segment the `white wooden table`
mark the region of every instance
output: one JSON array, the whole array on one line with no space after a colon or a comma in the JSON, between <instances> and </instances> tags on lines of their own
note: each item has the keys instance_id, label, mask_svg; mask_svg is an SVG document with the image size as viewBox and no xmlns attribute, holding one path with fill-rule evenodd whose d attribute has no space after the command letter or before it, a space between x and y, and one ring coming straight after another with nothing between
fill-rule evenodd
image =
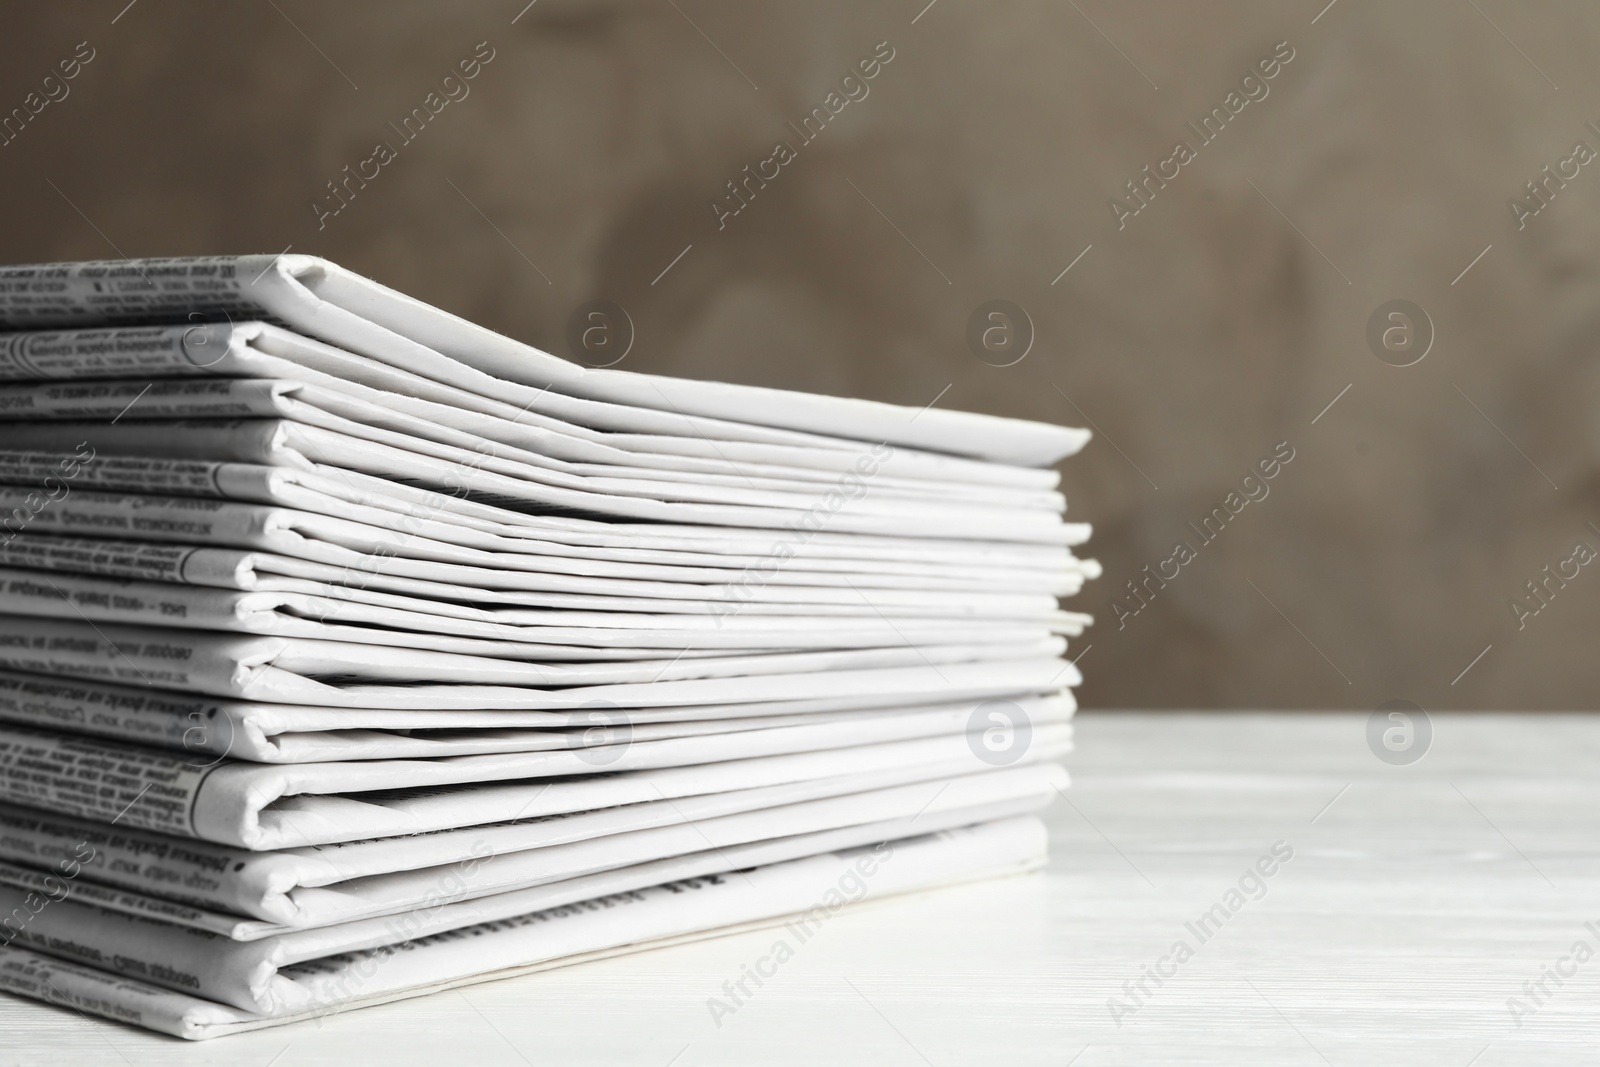
<instances>
[{"instance_id":1,"label":"white wooden table","mask_svg":"<svg viewBox=\"0 0 1600 1067\"><path fill-rule=\"evenodd\" d=\"M762 932L583 966L197 1045L84 1019L71 1011L0 996L0 1064L542 1064L986 1064L1097 1067L1108 1064L1562 1065L1600 1061L1600 718L1562 715L1436 716L1431 751L1413 766L1387 766L1366 747L1366 714L1086 714L1081 716L1072 801L1051 809L1054 860L1046 873L933 893L840 914L735 1016L715 1025L706 1003L771 941ZM1198 938L1190 928L1279 840L1294 850L1254 899ZM1136 1000L1123 989L1164 958L1162 986L1147 978ZM1541 1005L1522 988L1556 966L1571 976L1545 981ZM1180 967L1169 950L1182 939L1194 952ZM1598 955L1582 964L1570 952L1580 940ZM1534 1010L1518 1020L1507 1007L1513 996ZM1135 1009L1113 1024L1111 997Z\"/></svg>"}]
</instances>

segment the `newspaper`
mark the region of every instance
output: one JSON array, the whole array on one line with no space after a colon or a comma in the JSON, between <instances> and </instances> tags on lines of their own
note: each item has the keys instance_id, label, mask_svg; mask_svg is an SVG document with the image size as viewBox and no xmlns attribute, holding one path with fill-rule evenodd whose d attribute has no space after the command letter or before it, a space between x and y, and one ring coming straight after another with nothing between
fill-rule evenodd
<instances>
[{"instance_id":1,"label":"newspaper","mask_svg":"<svg viewBox=\"0 0 1600 1067\"><path fill-rule=\"evenodd\" d=\"M512 556L534 557L521 565L585 567L584 573L610 573L620 564L681 569L741 570L766 562L768 554L730 543L709 551L681 538L672 549L568 545L525 528L496 532L458 521L355 505L304 488L298 495L312 509L151 493L110 492L81 487L45 504L36 486L41 474L27 468L12 473L9 455L0 458L0 477L20 483L0 486L0 516L28 515L26 524L6 530L9 537L28 531L251 547L297 555L308 541L327 539L346 546L395 554L466 561ZM1049 582L1061 571L1088 572L1093 562L1074 558L1069 548L1010 551L1010 545L964 542L938 557L924 555L920 543L895 542L916 553L907 558L871 558L875 543L862 545L862 556L797 554L784 562L783 573L828 572L871 586L879 576L912 576L938 582L959 579L1012 585ZM822 579L772 575L768 580L814 583Z\"/></svg>"},{"instance_id":2,"label":"newspaper","mask_svg":"<svg viewBox=\"0 0 1600 1067\"><path fill-rule=\"evenodd\" d=\"M725 877L727 867L704 869L705 857L663 861L491 899L500 907L524 910L485 917L482 923L412 940L403 952L386 947L311 958L258 971L264 981L241 990L251 1002L267 1004L267 1011L243 1009L170 988L200 983L198 976L182 968L132 979L71 960L74 943L68 936L47 955L30 949L0 948L0 988L189 1039L209 1038L484 981L725 932L779 925L790 917L784 940L803 940L847 904L954 882L1032 869L1044 862L1045 830L1036 818L1020 817L854 849L847 835L840 843L774 841L728 851L728 862L754 865L741 876ZM144 960L171 958L172 948L162 949L161 935L183 928L152 924L140 947ZM420 925L478 901L413 914ZM815 856L819 848L845 849Z\"/></svg>"},{"instance_id":3,"label":"newspaper","mask_svg":"<svg viewBox=\"0 0 1600 1067\"><path fill-rule=\"evenodd\" d=\"M795 529L809 522L842 533L1064 544L1070 535L1056 507L1015 508L945 505L940 498L888 498L876 493L859 475L852 484L820 487L814 493L786 493L730 486L670 495L711 497L708 501L627 495L622 480L559 478L535 464L497 454L496 448L443 443L328 417L321 424L272 418L14 422L0 424L0 449L64 451L89 441L97 454L260 464L309 470L320 464L449 492L465 492L487 501L523 509L545 509L660 523L717 525L761 529Z\"/></svg>"},{"instance_id":4,"label":"newspaper","mask_svg":"<svg viewBox=\"0 0 1600 1067\"><path fill-rule=\"evenodd\" d=\"M1018 648L994 645L933 645L786 653L753 652L737 655L606 661L567 660L558 654L530 660L548 646L432 635L390 633L241 610L231 621L237 637L218 630L117 626L114 633L98 625L95 618L118 618L137 611L169 605L195 607L202 596L221 600L238 595L179 589L183 596L157 600L136 582L123 587L95 579L93 595L110 598L111 608L80 607L87 598L72 578L41 583L0 572L0 603L13 612L37 612L37 619L22 614L0 615L0 640L38 631L38 623L51 617L84 619L63 624L81 631L84 627L109 644L126 665L138 670L141 658L183 656L198 661L194 689L215 694L272 699L263 687L291 701L314 686L351 696L361 691L431 683L463 690L491 686L524 686L554 694L578 687L595 692L631 686L669 688L675 683L730 682L737 699L754 700L779 696L803 674L828 673L864 679L888 670L923 667L938 675L944 666L978 662L1011 664L1054 660L1066 647L1062 638L1046 638ZM266 669L273 673L241 685L241 672ZM194 609L186 625L205 626L207 613ZM228 684L215 675L219 669L228 670Z\"/></svg>"},{"instance_id":5,"label":"newspaper","mask_svg":"<svg viewBox=\"0 0 1600 1067\"><path fill-rule=\"evenodd\" d=\"M902 584L873 586L847 579L832 584L812 574L815 584L762 583L746 587L732 582L678 580L668 572L659 578L623 578L554 572L525 565L538 560L507 554L490 564L448 562L360 550L326 542L308 543L298 555L106 538L79 538L45 534L21 534L0 543L0 558L21 566L242 588L265 572L362 588L418 582L472 590L551 592L733 604L825 604L876 607L881 611L903 608L965 616L1039 617L1055 610L1056 593L1036 585L1032 589L984 591L959 584L918 586L913 579ZM1056 586L1077 587L1083 580L1081 575L1065 575Z\"/></svg>"},{"instance_id":6,"label":"newspaper","mask_svg":"<svg viewBox=\"0 0 1600 1067\"><path fill-rule=\"evenodd\" d=\"M776 837L758 832L751 841L715 848L700 847L627 864L602 863L586 873L554 878L541 875L528 884L500 892L474 893L463 888L459 872L494 860L477 858L429 874L415 903L323 925L281 926L191 907L164 895L152 896L0 863L0 899L10 911L0 913L0 946L26 944L22 936L34 915L49 905L71 902L86 910L89 924L117 929L119 924L105 912L183 929L172 934L181 941L200 935L202 954L235 967L267 954L289 964L327 954L403 943L408 940L475 925L496 917L514 917L553 893L571 895L574 886L600 875L672 862L676 868L718 873L729 871L735 854L756 847L771 855L775 847L790 857L846 846L873 843L915 832L928 833L1036 812L1049 798L1001 788L1010 798L962 807L941 803L923 814L868 822L848 820L838 827ZM664 840L651 845L645 835L623 834L615 842L617 849L644 857L661 850ZM553 865L580 869L585 863L573 848L558 847L549 854ZM336 892L301 891L312 898L337 899ZM73 908L57 917L72 919Z\"/></svg>"},{"instance_id":7,"label":"newspaper","mask_svg":"<svg viewBox=\"0 0 1600 1067\"><path fill-rule=\"evenodd\" d=\"M637 432L643 424L672 436L830 445L841 439L870 440L1027 466L1046 466L1082 448L1088 432L937 408L928 410L755 387L683 380L611 369L585 369L400 294L313 256L277 255L35 265L0 268L0 324L18 328L185 321L265 319L280 322L305 335L440 382L514 404L529 403L539 390L568 400L574 423Z\"/></svg>"},{"instance_id":8,"label":"newspaper","mask_svg":"<svg viewBox=\"0 0 1600 1067\"><path fill-rule=\"evenodd\" d=\"M775 649L880 647L886 644L1022 643L1053 632L1077 637L1092 619L1077 612L1019 612L1011 600L994 606L966 599L967 610L940 612L938 601L885 603L857 587L865 606L878 608L872 616L794 615L801 605L769 601L774 616L687 611L719 602L676 600L684 613L655 615L626 612L570 612L491 606L497 593L514 602L521 593L425 582L416 590L407 579L383 582L418 592L451 590L468 603L368 588L374 568L288 562L271 554L105 539L69 538L32 534L0 542L0 568L26 568L31 576L17 579L22 596L34 587L52 585L65 597L56 578L39 572L92 576L124 582L140 579L254 593L260 611L291 602L304 617L387 627L618 651L672 649L687 656L718 649ZM190 617L176 607L160 622ZM852 605L812 605L820 610ZM986 622L981 629L971 625L979 617ZM166 589L158 597L183 595Z\"/></svg>"},{"instance_id":9,"label":"newspaper","mask_svg":"<svg viewBox=\"0 0 1600 1067\"><path fill-rule=\"evenodd\" d=\"M298 380L423 416L448 408L450 426L487 427L476 415L500 420L488 437L526 446L554 458L686 474L759 475L830 481L845 473L861 473L857 447L777 444L715 439L703 431L692 438L591 427L580 420L586 409L559 394L536 393L524 404L457 388L258 322L0 334L0 381L49 380L63 386L118 379L138 380L156 390L183 386L171 377L210 377ZM966 459L900 446L885 456L881 448L871 463L887 485L938 479L973 487L1050 490L1060 481L1055 471ZM64 398L46 403L45 411L61 411L94 398Z\"/></svg>"},{"instance_id":10,"label":"newspaper","mask_svg":"<svg viewBox=\"0 0 1600 1067\"><path fill-rule=\"evenodd\" d=\"M595 880L612 875L611 884L637 886L642 879L639 869L655 863L673 863L747 879L723 853L742 846L770 842L787 844L794 855L794 839L837 831L851 844L866 844L920 830L933 831L1032 814L1047 800L1035 795L941 811L912 823L913 815L811 831L804 835L758 836L755 841L731 843L727 848L701 848L506 889L502 894L462 895L453 886L454 871L432 877L425 895L402 908L240 942L189 923L172 923L166 915L137 914L139 901L127 898L124 909L111 909L63 897L34 912L27 900L39 894L0 884L0 914L14 915L15 944L79 959L133 977L153 977L157 983L250 1010L271 1011L290 990L272 991L274 977L345 953L395 947L474 925L464 909L440 930L417 913L480 901L485 909L511 915L527 912L530 900L515 898L544 889L546 901L566 903L592 894ZM161 910L160 900L148 900L152 910Z\"/></svg>"},{"instance_id":11,"label":"newspaper","mask_svg":"<svg viewBox=\"0 0 1600 1067\"><path fill-rule=\"evenodd\" d=\"M598 745L572 750L501 753L428 760L373 760L282 765L231 760L199 761L177 753L6 724L0 726L0 800L116 824L255 849L270 849L394 835L495 821L508 811L537 816L911 765L969 759L977 771L988 765L970 735L972 711L912 713L689 737ZM1070 712L1046 707L1053 716L1029 723L1017 753L1053 751L1071 741ZM496 807L520 797L522 806Z\"/></svg>"},{"instance_id":12,"label":"newspaper","mask_svg":"<svg viewBox=\"0 0 1600 1067\"><path fill-rule=\"evenodd\" d=\"M511 684L580 685L904 666L1057 655L1065 650L1065 641L1038 627L1019 643L955 643L954 637L923 647L886 635L871 648L696 654L689 640L670 658L661 651L645 651L627 660L595 655L585 648L522 641L515 626L473 626L464 621L295 593L240 591L0 567L0 613L163 626L190 630L271 635L317 641L311 652L326 664L337 662L331 644L372 645L345 666L317 668L316 674L401 681L394 668L404 660L418 665L407 677L417 680L457 681L451 667L476 668L482 678ZM431 656L421 661L402 649L473 658L471 663ZM476 661L491 659L519 661L515 668ZM480 636L460 636L458 631L475 629ZM195 556L207 550L182 550Z\"/></svg>"},{"instance_id":13,"label":"newspaper","mask_svg":"<svg viewBox=\"0 0 1600 1067\"><path fill-rule=\"evenodd\" d=\"M875 497L928 501L953 497L992 507L1062 509L1064 498L1048 486L1014 485L1018 477L1001 471L1024 471L1036 482L1044 472L993 464L984 481L892 475L898 451L884 443L858 448L855 462L844 472L784 464L687 461L679 457L627 451L579 436L577 427L550 419L532 426L526 413L489 414L461 405L461 397L426 399L409 390L430 392L422 378L395 384L391 390L372 389L350 380L268 357L257 361L249 377L185 380L117 379L0 386L0 413L23 421L280 417L379 440L395 433L419 442L457 445L483 455L515 460L536 468L551 484L579 487L589 484L632 495L688 494L689 498L719 499L714 490L730 488L819 495L838 486L843 477L870 484Z\"/></svg>"},{"instance_id":14,"label":"newspaper","mask_svg":"<svg viewBox=\"0 0 1600 1067\"><path fill-rule=\"evenodd\" d=\"M966 460L881 443L874 449L797 446L598 430L544 414L548 402L565 403L558 395L536 394L525 407L459 390L259 324L199 326L0 335L0 381L41 377L54 380L46 389L0 387L19 418L86 416L104 410L112 391L123 397L123 407L106 417L132 416L136 396L140 412L226 415L267 414L277 411L258 390L235 391L231 385L166 380L168 374L297 381L429 418L444 411L446 426L490 431L488 438L518 445L555 459L637 470L640 476L689 480L693 475L777 478L836 482L842 475L870 473L875 482L891 489L924 489L927 482L946 482L965 492L1053 489L1059 480L1054 471ZM138 353L135 358L108 362L105 353ZM127 393L129 381L141 382L138 393ZM266 355L264 346L283 355Z\"/></svg>"},{"instance_id":15,"label":"newspaper","mask_svg":"<svg viewBox=\"0 0 1600 1067\"><path fill-rule=\"evenodd\" d=\"M351 562L341 566L268 553L98 539L67 539L36 533L0 543L0 558L36 569L179 582L262 592L294 592L335 600L501 624L540 623L556 617L587 618L596 626L621 625L625 616L696 616L700 619L658 618L649 625L692 630L702 621L721 631L739 617L758 630L779 627L827 629L839 618L853 619L844 629L865 627L892 632L902 619L921 626L979 621L1041 628L1076 636L1092 618L1057 609L1054 595L1021 593L982 594L958 589L936 591L814 587L767 587L759 585L692 586L466 567L378 555L347 554ZM415 574L434 574L467 581L436 580ZM549 609L566 609L575 615L553 616ZM342 554L335 546L321 550L336 557ZM761 622L748 617L783 616Z\"/></svg>"},{"instance_id":16,"label":"newspaper","mask_svg":"<svg viewBox=\"0 0 1600 1067\"><path fill-rule=\"evenodd\" d=\"M1066 787L1065 771L1044 761L1058 754L1033 752L1012 766L997 768L965 761L890 766L857 773L638 802L591 810L519 818L389 837L258 851L0 804L0 881L33 889L43 877L130 894L129 900L155 895L197 910L193 922L236 939L251 939L308 921L302 905L316 906L317 894L304 901L299 892L404 871L455 867L465 875L495 856L528 853L549 858L548 849L615 839L617 835L684 826L732 816L751 816L759 829L765 812L793 805L871 795L891 798L896 789L916 800L916 811L941 810ZM141 913L149 906L112 903L98 905ZM856 818L852 800L845 799L845 818Z\"/></svg>"},{"instance_id":17,"label":"newspaper","mask_svg":"<svg viewBox=\"0 0 1600 1067\"><path fill-rule=\"evenodd\" d=\"M441 458L473 457L474 463L549 486L621 496L809 507L837 488L840 478L779 478L755 469L725 474L687 474L604 464L576 464L544 454L541 442L518 447L497 438L518 435L501 427L520 425L439 405L421 415L405 415L406 397L375 392L371 400L358 400L341 391L284 380L229 379L193 383L109 382L0 387L0 407L11 420L40 422L94 420L228 422L240 417L275 418ZM1059 492L1000 488L959 482L892 479L881 476L882 461L893 454L887 445L862 450L855 480L872 491L856 493L855 510L874 511L968 503L1002 511L1033 509L1061 511L1065 502Z\"/></svg>"},{"instance_id":18,"label":"newspaper","mask_svg":"<svg viewBox=\"0 0 1600 1067\"><path fill-rule=\"evenodd\" d=\"M759 618L767 614L796 614L781 598L800 594L784 593L775 575L789 571L767 556L759 570L748 566L738 580L699 590L710 599L693 604L679 599L533 592L527 589L466 590L451 578L504 586L503 570L408 557L451 552L407 533L308 517L272 507L191 498L79 492L57 504L31 499L35 493L0 487L0 499L22 501L3 522L6 532L0 539L0 561L39 567L168 580L204 580L237 588L291 590L492 622L514 621L510 614L494 615L450 601L464 599L547 608L553 605L602 606L608 611L559 618L585 625L637 628L643 620L618 611L639 609L707 615L707 619L650 619L651 628L697 629L714 648L729 634L780 627L832 629L840 624L823 619L798 617L791 623ZM878 593L871 578L841 573L837 578L851 589L842 603L810 605L806 614L858 617L857 626L884 632L905 625L906 612L896 604L919 600L928 605L952 602L947 598ZM1099 573L1098 564L1064 557L1048 569L1027 569L1035 589L1070 590ZM298 556L277 553L219 555L212 549L173 551L171 546L230 540L267 544ZM969 562L912 564L929 571L978 573L1002 591L1028 584L997 578L1003 571ZM550 567L558 576L542 580L584 590L583 575L559 574L563 569L586 570L543 555L516 557L521 566ZM1089 616L1055 613L1061 632L1079 633ZM595 553L625 556L633 550L559 546L576 555ZM1048 601L1037 595L1031 600L1001 599L995 606L1006 612L1023 603L1036 608ZM50 529L101 535L92 541L64 539ZM125 532L159 536L133 545L112 535ZM258 573L271 569L323 583L319 589L296 582L287 575ZM798 572L796 581L830 583L835 577ZM968 595L956 602L983 610L990 602ZM537 572L510 581L524 586L538 582ZM840 565L834 558L812 561L825 568ZM691 575L689 568L670 568L665 573ZM872 568L878 561L860 560L855 565ZM681 649L684 643L675 637L668 644ZM539 620L557 618L541 609ZM1036 581L1054 570L1059 576Z\"/></svg>"},{"instance_id":19,"label":"newspaper","mask_svg":"<svg viewBox=\"0 0 1600 1067\"><path fill-rule=\"evenodd\" d=\"M198 763L226 756L255 762L292 763L425 758L584 747L670 736L683 736L917 711L971 710L973 701L918 701L904 697L857 697L628 710L594 707L572 711L486 712L340 709L248 702L0 671L0 721L183 751ZM1046 695L1015 695L1011 702L1024 714L1065 715L1075 708L1069 689Z\"/></svg>"},{"instance_id":20,"label":"newspaper","mask_svg":"<svg viewBox=\"0 0 1600 1067\"><path fill-rule=\"evenodd\" d=\"M92 621L0 615L0 668L76 679L127 683L218 696L283 703L365 708L567 710L589 707L655 707L868 695L897 697L1042 691L1078 683L1075 668L1053 655L940 665L934 661L938 646L929 646L920 666L770 674L749 677L671 678L608 684L573 684L571 672L585 665L546 664L337 641L98 623Z\"/></svg>"},{"instance_id":21,"label":"newspaper","mask_svg":"<svg viewBox=\"0 0 1600 1067\"><path fill-rule=\"evenodd\" d=\"M27 523L6 533L0 546L20 537L53 535L253 549L372 570L388 557L588 576L717 584L740 583L754 567L771 562L754 554L650 553L577 549L523 537L503 537L429 519L404 530L382 513L371 515L379 524L269 505L81 489L32 515L29 501L37 491L21 485L0 487L0 516L29 515ZM806 560L803 566L765 566L761 585L854 585L862 588L991 589L998 591L1045 591L1060 597L1075 594L1086 577L1098 576L1098 566L1065 553L1049 567L985 564L975 560L959 567L920 561ZM352 564L350 553L380 558Z\"/></svg>"},{"instance_id":22,"label":"newspaper","mask_svg":"<svg viewBox=\"0 0 1600 1067\"><path fill-rule=\"evenodd\" d=\"M648 562L674 562L681 551L722 556L753 554L768 562L782 545L785 564L807 560L897 561L1052 568L1068 555L1053 545L839 534L813 522L784 536L767 531L676 524L628 523L525 513L469 499L461 491L437 492L316 463L308 470L209 460L183 460L99 454L86 439L56 451L0 449L0 480L29 490L24 515L12 516L5 532L13 534L79 489L102 489L275 504L398 530L448 540L448 530L459 529L538 541L537 551L556 552L563 546L590 551L663 553ZM1087 523L1064 524L1062 545L1082 544L1091 534ZM596 558L636 558L596 554Z\"/></svg>"},{"instance_id":23,"label":"newspaper","mask_svg":"<svg viewBox=\"0 0 1600 1067\"><path fill-rule=\"evenodd\" d=\"M840 794L843 783L827 782L810 798L784 804L777 792L799 793L792 787L626 807L434 835L362 842L340 847L252 853L148 835L119 834L91 824L69 827L50 817L0 810L0 821L21 845L36 848L28 864L0 860L0 882L24 893L39 892L133 915L154 915L163 902L183 908L161 917L167 922L215 932L232 940L253 941L296 929L330 926L414 910L447 885L450 901L475 899L660 859L786 837L903 819L931 829L941 817L972 823L970 810L1005 805L1011 813L1041 809L1066 782L1065 772L1055 765L1034 765ZM102 872L137 865L137 873L117 872L114 889ZM227 911L202 908L208 899L230 901ZM204 892L185 892L185 881L204 887ZM41 828L53 832L53 839L40 841ZM8 933L0 918L0 941Z\"/></svg>"}]
</instances>

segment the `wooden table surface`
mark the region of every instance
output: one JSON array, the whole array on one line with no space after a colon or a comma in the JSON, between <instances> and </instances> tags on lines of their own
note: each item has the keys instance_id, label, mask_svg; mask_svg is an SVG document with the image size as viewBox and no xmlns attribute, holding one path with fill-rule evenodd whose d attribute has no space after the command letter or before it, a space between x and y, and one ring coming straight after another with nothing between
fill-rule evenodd
<instances>
[{"instance_id":1,"label":"wooden table surface","mask_svg":"<svg viewBox=\"0 0 1600 1067\"><path fill-rule=\"evenodd\" d=\"M734 1016L714 1022L706 1002L771 942L760 932L541 974L212 1042L191 1045L0 994L0 1064L506 1064L584 1063L687 1067L702 1064L986 1064L1097 1067L1109 1064L1440 1065L1444 1067L1600 1063L1600 717L1573 715L1435 715L1429 752L1408 767L1381 762L1367 744L1367 714L1082 714L1072 790L1051 809L1053 861L1044 873L931 893L840 913ZM1275 848L1291 857L1249 874Z\"/></svg>"}]
</instances>

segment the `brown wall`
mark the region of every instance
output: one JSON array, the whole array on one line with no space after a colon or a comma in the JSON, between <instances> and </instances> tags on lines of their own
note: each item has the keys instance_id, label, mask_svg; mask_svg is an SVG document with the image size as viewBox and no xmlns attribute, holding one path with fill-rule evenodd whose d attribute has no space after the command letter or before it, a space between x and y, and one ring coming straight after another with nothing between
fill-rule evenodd
<instances>
[{"instance_id":1,"label":"brown wall","mask_svg":"<svg viewBox=\"0 0 1600 1067\"><path fill-rule=\"evenodd\" d=\"M703 0L540 1L512 23L523 3L111 3L0 6L0 110L10 110L84 40L95 56L0 154L6 262L293 249L323 256L562 355L572 308L600 295L626 306L638 330L625 367L925 404L950 383L941 405L1082 424L1076 405L1103 433L1064 475L1074 516L1094 520L1105 575L1083 602L1101 618L1084 661L1088 705L1366 707L1397 697L1432 707L1560 708L1593 705L1600 567L1586 567L1519 631L1508 600L1581 539L1598 548L1596 361L1600 165L1584 166L1522 230L1507 202L1581 140L1600 149L1600 11L1583 3L1336 2L1151 3L937 0L775 4ZM321 221L311 206L346 164L356 164L482 40L495 57L339 214ZM963 338L972 309L995 297L1024 307L1038 338L1022 362L998 369L976 359ZM1376 359L1364 335L1374 309L1399 297L1425 308L1438 337L1422 362L1400 369ZM1295 456L1211 545L1184 531L1283 441ZM1188 130L1284 40L1294 55L1209 145ZM884 40L894 57L809 145L791 128ZM707 202L782 139L798 156L721 230ZM1110 600L1142 566L1165 560L1183 537L1199 554L1121 630ZM1121 230L1108 201L1182 138L1196 154Z\"/></svg>"}]
</instances>

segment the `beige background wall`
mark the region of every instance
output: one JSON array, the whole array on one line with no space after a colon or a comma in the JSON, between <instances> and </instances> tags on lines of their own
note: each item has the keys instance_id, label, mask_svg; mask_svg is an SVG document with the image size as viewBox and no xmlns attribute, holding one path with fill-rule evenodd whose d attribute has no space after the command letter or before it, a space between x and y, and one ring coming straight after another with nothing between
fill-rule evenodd
<instances>
[{"instance_id":1,"label":"beige background wall","mask_svg":"<svg viewBox=\"0 0 1600 1067\"><path fill-rule=\"evenodd\" d=\"M0 4L0 112L18 105L83 40L95 56L0 154L6 262L293 249L323 256L563 355L568 315L594 296L622 303L638 330L625 367L926 404L949 384L941 405L1082 424L1076 405L1103 433L1064 473L1073 513L1098 524L1093 549L1108 571L1082 602L1101 617L1083 661L1088 705L1364 707L1403 697L1427 707L1592 707L1600 567L1586 567L1519 631L1508 600L1582 538L1600 549L1596 419L1600 166L1584 166L1521 231L1506 201L1583 141L1600 150L1600 11L1575 2L1172 2L733 3L726 0L631 0L468 3ZM1256 461L1287 440L1296 458L1121 631L1110 600L1143 565L1159 563ZM319 221L311 206L346 164L354 166L482 40L495 57L338 215ZM993 297L1023 306L1038 336L1022 362L999 369L978 360L963 340L969 314ZM1437 330L1426 359L1402 369L1379 362L1364 339L1369 314L1396 297L1420 304ZM810 145L790 129L883 40L895 56ZM1210 145L1188 131L1283 41L1295 55ZM1120 231L1107 201L1182 138L1197 155ZM785 139L798 156L721 231L707 202Z\"/></svg>"}]
</instances>

